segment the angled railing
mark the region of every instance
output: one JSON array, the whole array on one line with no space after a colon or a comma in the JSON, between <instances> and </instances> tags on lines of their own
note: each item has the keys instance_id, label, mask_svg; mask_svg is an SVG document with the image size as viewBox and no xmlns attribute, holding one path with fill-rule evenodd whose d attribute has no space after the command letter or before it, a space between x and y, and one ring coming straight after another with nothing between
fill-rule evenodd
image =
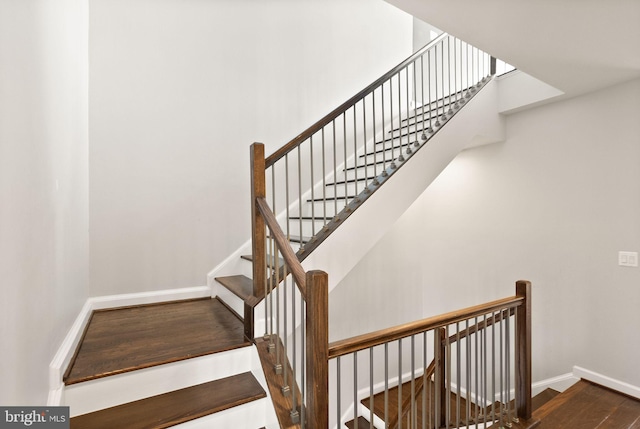
<instances>
[{"instance_id":1,"label":"angled railing","mask_svg":"<svg viewBox=\"0 0 640 429\"><path fill-rule=\"evenodd\" d=\"M419 149L425 145L488 80L495 67L495 61L487 54L450 35L442 34L269 156L265 158L264 172L256 173L265 183L265 197L276 216L288 240L295 244L298 259L303 260Z\"/></svg>"},{"instance_id":2,"label":"angled railing","mask_svg":"<svg viewBox=\"0 0 640 429\"><path fill-rule=\"evenodd\" d=\"M297 427L315 429L327 429L328 422L328 275L320 271L305 272L264 197L264 183L255 172L264 172L264 147L260 144L253 144L251 153L252 175L256 178L252 190L253 266L254 293L245 303L245 332L249 338L254 338L254 306L266 297L264 308L265 332L261 342L265 343L268 356L260 360L270 362L270 367L266 372L281 427Z\"/></svg>"}]
</instances>

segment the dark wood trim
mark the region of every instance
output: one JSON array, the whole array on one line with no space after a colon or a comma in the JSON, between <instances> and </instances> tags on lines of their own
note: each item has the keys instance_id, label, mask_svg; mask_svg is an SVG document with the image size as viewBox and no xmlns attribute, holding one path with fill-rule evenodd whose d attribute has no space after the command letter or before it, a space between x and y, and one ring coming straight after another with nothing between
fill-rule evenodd
<instances>
[{"instance_id":1,"label":"dark wood trim","mask_svg":"<svg viewBox=\"0 0 640 429\"><path fill-rule=\"evenodd\" d=\"M334 358L403 338L465 320L488 313L519 306L524 302L524 297L516 296L493 301L440 315L357 336L346 339L333 342L329 345L329 359Z\"/></svg>"},{"instance_id":2,"label":"dark wood trim","mask_svg":"<svg viewBox=\"0 0 640 429\"><path fill-rule=\"evenodd\" d=\"M349 108L358 102L393 76L402 70L442 40L450 35L444 33L413 54L362 90L321 119L313 125L276 151L266 159L266 166L270 167L278 160L325 126L338 117Z\"/></svg>"},{"instance_id":3,"label":"dark wood trim","mask_svg":"<svg viewBox=\"0 0 640 429\"><path fill-rule=\"evenodd\" d=\"M121 306L98 309L93 310L93 313L99 313L137 308L154 307L165 305L169 305L179 303L185 303L199 301L208 300L213 299L209 296L204 296L206 297L201 297L185 299L179 299L167 301L152 302L141 304L125 305Z\"/></svg>"},{"instance_id":4,"label":"dark wood trim","mask_svg":"<svg viewBox=\"0 0 640 429\"><path fill-rule=\"evenodd\" d=\"M321 271L309 271L306 275L307 289L306 312L306 355L307 377L306 383L307 401L307 428L312 429L323 429L328 428L329 416L329 402L328 398L329 386L328 355L328 274Z\"/></svg>"},{"instance_id":5,"label":"dark wood trim","mask_svg":"<svg viewBox=\"0 0 640 429\"><path fill-rule=\"evenodd\" d=\"M266 393L260 384L250 372L240 374L200 384L100 410L71 418L70 427L74 429L86 429L121 428L132 429L167 428L203 417L266 397Z\"/></svg>"},{"instance_id":6,"label":"dark wood trim","mask_svg":"<svg viewBox=\"0 0 640 429\"><path fill-rule=\"evenodd\" d=\"M502 310L497 316L492 316L486 319L486 321L479 322L479 323L461 331L460 332L449 337L448 342L452 344L470 335L474 334L487 328L491 326L496 323L501 322L504 318ZM511 308L509 311L509 316L513 316L515 313L515 308Z\"/></svg>"},{"instance_id":7,"label":"dark wood trim","mask_svg":"<svg viewBox=\"0 0 640 429\"><path fill-rule=\"evenodd\" d=\"M251 206L252 244L252 254L255 258L252 262L253 296L259 296L264 291L266 283L266 228L264 220L259 213L256 202L258 198L264 198L266 194L265 169L264 146L262 143L253 143L250 148L251 186ZM249 336L253 338L254 332L253 320L252 315L248 315L245 308L245 335Z\"/></svg>"},{"instance_id":8,"label":"dark wood trim","mask_svg":"<svg viewBox=\"0 0 640 429\"><path fill-rule=\"evenodd\" d=\"M437 329L435 333L437 354L436 355L436 386L435 388L439 390L440 402L440 427L445 427L448 419L447 406L450 397L447 394L447 384L448 382L450 387L450 380L447 380L446 374L447 366L447 348L445 343L447 336L446 329L443 327Z\"/></svg>"},{"instance_id":9,"label":"dark wood trim","mask_svg":"<svg viewBox=\"0 0 640 429\"><path fill-rule=\"evenodd\" d=\"M269 229L273 238L276 242L277 247L281 254L284 261L295 280L303 296L306 301L306 275L304 270L285 235L278 223L265 198L257 198L256 205Z\"/></svg>"},{"instance_id":10,"label":"dark wood trim","mask_svg":"<svg viewBox=\"0 0 640 429\"><path fill-rule=\"evenodd\" d=\"M516 313L516 348L515 352L516 368L516 406L517 414L520 419L529 420L532 414L532 362L531 339L531 283L528 281L520 281L516 282L516 295L524 299L523 303L518 309Z\"/></svg>"},{"instance_id":11,"label":"dark wood trim","mask_svg":"<svg viewBox=\"0 0 640 429\"><path fill-rule=\"evenodd\" d=\"M223 306L234 316L240 321L243 322L244 320L242 316L238 313L229 305L221 299L220 298L216 296L217 297L211 298L218 302ZM252 340L252 337L248 339Z\"/></svg>"}]
</instances>

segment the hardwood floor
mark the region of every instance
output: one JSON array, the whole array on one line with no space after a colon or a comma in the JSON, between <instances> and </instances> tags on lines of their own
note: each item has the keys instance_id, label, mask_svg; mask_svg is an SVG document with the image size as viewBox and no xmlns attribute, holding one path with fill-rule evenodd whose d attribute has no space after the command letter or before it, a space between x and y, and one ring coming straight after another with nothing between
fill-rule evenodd
<instances>
[{"instance_id":1,"label":"hardwood floor","mask_svg":"<svg viewBox=\"0 0 640 429\"><path fill-rule=\"evenodd\" d=\"M137 429L157 429L169 427L208 415L262 398L266 397L266 393L251 373L247 372L233 376L125 404L72 418L70 428L75 429L112 429L116 428Z\"/></svg>"},{"instance_id":2,"label":"hardwood floor","mask_svg":"<svg viewBox=\"0 0 640 429\"><path fill-rule=\"evenodd\" d=\"M244 336L243 323L218 300L208 298L202 299L97 311L92 316L80 347L71 363L64 380L67 385L102 377L246 346L251 344Z\"/></svg>"},{"instance_id":3,"label":"hardwood floor","mask_svg":"<svg viewBox=\"0 0 640 429\"><path fill-rule=\"evenodd\" d=\"M582 380L571 387L536 411L533 415L542 421L536 429L640 429L640 401L598 385Z\"/></svg>"}]
</instances>

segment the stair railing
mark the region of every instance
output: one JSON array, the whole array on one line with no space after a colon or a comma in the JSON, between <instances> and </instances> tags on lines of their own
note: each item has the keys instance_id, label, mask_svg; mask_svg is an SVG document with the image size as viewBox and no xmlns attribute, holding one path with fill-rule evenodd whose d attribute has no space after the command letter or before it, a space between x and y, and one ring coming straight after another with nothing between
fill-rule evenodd
<instances>
[{"instance_id":1,"label":"stair railing","mask_svg":"<svg viewBox=\"0 0 640 429\"><path fill-rule=\"evenodd\" d=\"M276 151L265 159L265 173L258 179L266 182L265 197L277 217L286 236L297 248L298 259L303 260L419 149L426 144L459 109L484 85L495 70L495 61L486 53L448 34L442 34Z\"/></svg>"},{"instance_id":2,"label":"stair railing","mask_svg":"<svg viewBox=\"0 0 640 429\"><path fill-rule=\"evenodd\" d=\"M252 296L244 301L245 335L255 339L256 323L255 307L264 301L263 338L274 358L273 370L281 379L281 392L289 412L289 420L280 425L299 424L303 427L327 427L328 417L328 361L327 274L319 271L305 272L300 263L382 184L437 133L478 90L489 81L488 76L495 70L494 63L487 54L447 34L443 34L360 92L268 157L265 157L264 145L256 143L251 146L251 186L253 285ZM290 245L298 242L297 251Z\"/></svg>"},{"instance_id":3,"label":"stair railing","mask_svg":"<svg viewBox=\"0 0 640 429\"><path fill-rule=\"evenodd\" d=\"M264 162L264 148L262 144L254 143L251 148L252 184L253 273L254 287L253 294L245 303L245 332L249 338L254 338L255 313L254 306L264 298L264 334L262 340L266 345L269 356L268 361L272 363L269 375L275 374L279 390L272 398L279 404L276 408L281 427L297 426L312 429L327 429L328 423L328 275L321 271L305 271L275 217L264 196ZM288 414L279 412L282 407Z\"/></svg>"},{"instance_id":4,"label":"stair railing","mask_svg":"<svg viewBox=\"0 0 640 429\"><path fill-rule=\"evenodd\" d=\"M513 422L521 421L526 428L534 423L531 419L531 284L526 281L517 281L515 296L406 324L335 342L329 344L330 374L330 402L331 426L344 427L348 420L353 420L350 427L431 428L477 427L495 422L500 427L510 427ZM359 421L361 404L369 409L364 416L370 424L363 426Z\"/></svg>"}]
</instances>

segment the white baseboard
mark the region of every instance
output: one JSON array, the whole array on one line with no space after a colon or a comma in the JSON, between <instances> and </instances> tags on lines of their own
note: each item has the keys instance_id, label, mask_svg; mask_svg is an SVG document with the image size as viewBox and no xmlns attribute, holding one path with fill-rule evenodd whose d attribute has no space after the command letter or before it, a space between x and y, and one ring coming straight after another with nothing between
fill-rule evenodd
<instances>
[{"instance_id":1,"label":"white baseboard","mask_svg":"<svg viewBox=\"0 0 640 429\"><path fill-rule=\"evenodd\" d=\"M579 381L580 378L575 376L575 374L571 373L567 373L562 375L539 381L532 384L532 396L535 396L548 388L550 388L560 392L564 391L574 384Z\"/></svg>"},{"instance_id":2,"label":"white baseboard","mask_svg":"<svg viewBox=\"0 0 640 429\"><path fill-rule=\"evenodd\" d=\"M576 377L584 379L630 396L640 399L640 387L597 373L593 371L576 366L573 366L573 373Z\"/></svg>"},{"instance_id":3,"label":"white baseboard","mask_svg":"<svg viewBox=\"0 0 640 429\"><path fill-rule=\"evenodd\" d=\"M52 406L60 406L63 402L63 386L63 379L64 373L70 362L81 339L93 311L91 303L87 300L52 360L49 366L49 392L47 405Z\"/></svg>"},{"instance_id":4,"label":"white baseboard","mask_svg":"<svg viewBox=\"0 0 640 429\"><path fill-rule=\"evenodd\" d=\"M60 346L49 366L49 390L47 406L59 406L64 402L63 375L68 366L83 335L90 318L94 310L127 306L148 304L171 301L210 297L212 295L210 286L201 286L196 287L127 294L88 298Z\"/></svg>"},{"instance_id":5,"label":"white baseboard","mask_svg":"<svg viewBox=\"0 0 640 429\"><path fill-rule=\"evenodd\" d=\"M92 306L92 310L150 304L180 300L203 298L212 296L211 287L207 286L198 286L195 287L165 290L135 293L131 294L123 294L89 298L88 301Z\"/></svg>"}]
</instances>

